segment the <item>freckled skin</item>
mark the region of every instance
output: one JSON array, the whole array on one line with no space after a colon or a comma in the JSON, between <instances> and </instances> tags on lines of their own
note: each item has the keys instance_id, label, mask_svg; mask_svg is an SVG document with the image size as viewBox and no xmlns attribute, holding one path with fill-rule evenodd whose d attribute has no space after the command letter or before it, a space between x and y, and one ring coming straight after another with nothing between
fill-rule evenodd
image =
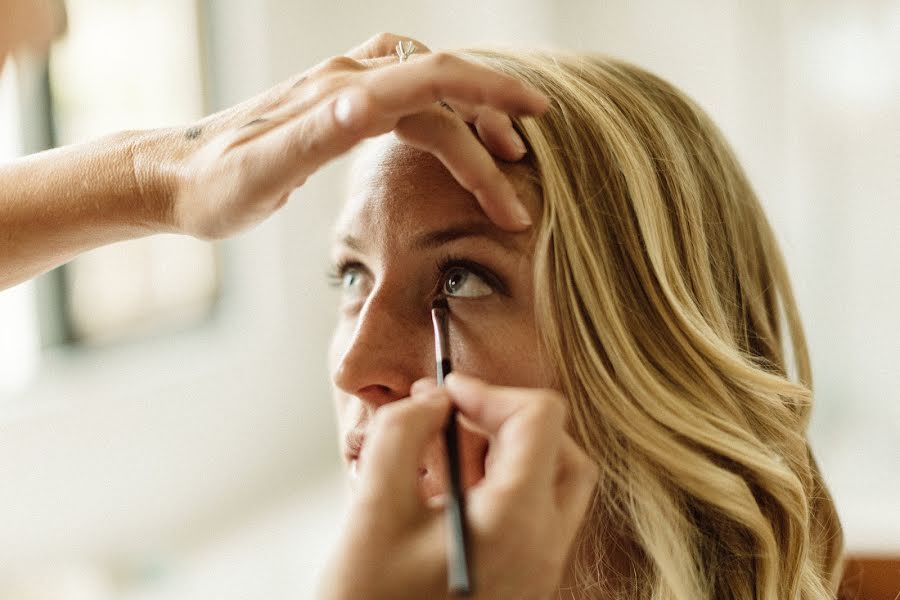
<instances>
[{"instance_id":1,"label":"freckled skin","mask_svg":"<svg viewBox=\"0 0 900 600\"><path fill-rule=\"evenodd\" d=\"M472 195L459 185L436 158L403 144L390 134L371 142L354 165L349 196L337 224L337 240L348 234L362 243L358 251L336 242L334 258L358 261L367 269L367 292L349 308L342 306L330 350L330 364L341 440L351 428L364 428L380 405L409 396L410 385L421 377L435 377L433 332L429 308L440 278L437 267L448 256L478 262L503 280L509 296L496 292L481 298L450 298L450 343L454 370L474 375L494 384L527 387L552 387L548 369L537 363L538 338L533 315L533 232L510 233L495 229L509 248L481 236L456 239L434 249L416 249L413 242L421 235L454 225L474 222L490 223ZM462 425L460 443L463 484L468 488L483 477L487 440ZM420 484L424 499L444 493L447 488L443 443L439 435L423 457ZM503 165L536 222L538 201L522 182L521 165Z\"/></svg>"}]
</instances>

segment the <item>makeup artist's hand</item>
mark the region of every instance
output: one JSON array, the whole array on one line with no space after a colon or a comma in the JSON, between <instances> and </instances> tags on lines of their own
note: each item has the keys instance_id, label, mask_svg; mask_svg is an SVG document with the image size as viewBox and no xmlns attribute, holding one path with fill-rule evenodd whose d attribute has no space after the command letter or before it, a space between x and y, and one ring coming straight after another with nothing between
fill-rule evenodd
<instances>
[{"instance_id":1,"label":"makeup artist's hand","mask_svg":"<svg viewBox=\"0 0 900 600\"><path fill-rule=\"evenodd\" d=\"M59 265L88 250L113 242L165 232L183 233L206 239L222 238L240 232L268 217L286 202L290 193L324 164L351 149L363 139L392 131L407 143L436 155L465 188L473 192L488 216L500 226L513 231L527 227L528 215L490 153L509 161L520 159L525 151L508 115L534 115L546 110L548 99L515 78L446 53L429 53L423 44L401 65L394 49L399 37L383 33L343 56L334 57L243 103L203 119L191 127L119 132L93 141L42 152L0 166L0 290ZM0 39L0 67L7 46Z\"/></svg>"},{"instance_id":2,"label":"makeup artist's hand","mask_svg":"<svg viewBox=\"0 0 900 600\"><path fill-rule=\"evenodd\" d=\"M174 229L203 238L218 238L230 235L263 220L287 201L289 194L321 166L351 149L365 138L392 131L405 142L436 155L466 189L472 191L490 217L501 226L518 230L527 225L527 214L517 200L512 186L496 165L488 149L506 160L519 160L525 151L507 115L540 114L547 106L546 98L517 79L449 54L429 53L421 43L405 63L400 65L394 49L400 37L383 34L345 55L334 57L243 104L207 118L185 132L175 154L138 171L151 179L162 176L166 194L171 198ZM472 133L465 119L475 122L482 139ZM438 102L443 100L452 110L444 109Z\"/></svg>"},{"instance_id":3,"label":"makeup artist's hand","mask_svg":"<svg viewBox=\"0 0 900 600\"><path fill-rule=\"evenodd\" d=\"M442 510L423 504L417 489L417 470L427 444L441 431L452 400L467 419L489 436L490 444L484 479L467 491L466 503L471 569L474 580L474 599L544 600L554 596L596 482L597 469L564 430L566 412L563 398L551 390L497 387L453 373L442 390L425 380L414 385L412 398L390 403L376 410L374 426L362 453L358 486L343 535L323 579L319 597L323 600L365 599L415 599L444 597L447 592L446 550L447 533Z\"/></svg>"}]
</instances>

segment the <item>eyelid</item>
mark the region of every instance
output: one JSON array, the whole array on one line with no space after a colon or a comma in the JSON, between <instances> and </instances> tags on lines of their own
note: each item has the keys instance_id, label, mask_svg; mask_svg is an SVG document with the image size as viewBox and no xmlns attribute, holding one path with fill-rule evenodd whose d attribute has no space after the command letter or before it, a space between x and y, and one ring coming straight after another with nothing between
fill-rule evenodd
<instances>
[{"instance_id":1,"label":"eyelid","mask_svg":"<svg viewBox=\"0 0 900 600\"><path fill-rule=\"evenodd\" d=\"M453 268L461 268L470 272L482 280L493 290L505 296L510 295L507 287L502 278L487 267L475 261L460 256L448 255L436 263L435 270L435 284L430 297L436 297L442 294L446 276ZM346 256L335 259L328 273L329 282L335 287L339 287L346 272L351 269L357 269L367 277L373 277L372 272L363 262L353 257Z\"/></svg>"},{"instance_id":2,"label":"eyelid","mask_svg":"<svg viewBox=\"0 0 900 600\"><path fill-rule=\"evenodd\" d=\"M327 276L330 284L335 287L339 287L345 274L351 269L356 269L368 276L371 276L371 272L361 261L348 257L335 259L329 270Z\"/></svg>"},{"instance_id":3,"label":"eyelid","mask_svg":"<svg viewBox=\"0 0 900 600\"><path fill-rule=\"evenodd\" d=\"M448 256L438 262L436 269L436 281L434 290L432 296L443 295L443 286L445 282L445 278L449 271L455 268L461 268L466 270L478 277L483 281L493 290L505 296L509 296L508 290L501 278L488 268L474 261L460 257Z\"/></svg>"}]
</instances>

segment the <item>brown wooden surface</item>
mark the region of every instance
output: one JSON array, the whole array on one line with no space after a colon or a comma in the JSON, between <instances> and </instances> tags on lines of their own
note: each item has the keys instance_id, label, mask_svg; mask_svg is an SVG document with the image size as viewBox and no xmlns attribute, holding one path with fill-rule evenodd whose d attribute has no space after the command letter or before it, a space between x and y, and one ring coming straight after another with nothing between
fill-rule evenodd
<instances>
[{"instance_id":1,"label":"brown wooden surface","mask_svg":"<svg viewBox=\"0 0 900 600\"><path fill-rule=\"evenodd\" d=\"M900 556L849 556L845 564L843 577L838 598L841 600L900 600Z\"/></svg>"}]
</instances>

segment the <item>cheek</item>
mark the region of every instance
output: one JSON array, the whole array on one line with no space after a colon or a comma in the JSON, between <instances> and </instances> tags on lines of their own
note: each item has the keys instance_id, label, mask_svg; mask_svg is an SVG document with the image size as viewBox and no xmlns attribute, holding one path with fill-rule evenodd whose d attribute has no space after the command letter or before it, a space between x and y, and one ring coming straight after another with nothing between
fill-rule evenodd
<instances>
[{"instance_id":1,"label":"cheek","mask_svg":"<svg viewBox=\"0 0 900 600\"><path fill-rule=\"evenodd\" d=\"M551 380L547 366L539 362L539 346L536 332L529 318L516 319L513 313L490 320L483 318L476 324L474 320L467 321L461 316L457 321L452 342L454 369L482 379L491 384L519 387L550 387Z\"/></svg>"}]
</instances>

